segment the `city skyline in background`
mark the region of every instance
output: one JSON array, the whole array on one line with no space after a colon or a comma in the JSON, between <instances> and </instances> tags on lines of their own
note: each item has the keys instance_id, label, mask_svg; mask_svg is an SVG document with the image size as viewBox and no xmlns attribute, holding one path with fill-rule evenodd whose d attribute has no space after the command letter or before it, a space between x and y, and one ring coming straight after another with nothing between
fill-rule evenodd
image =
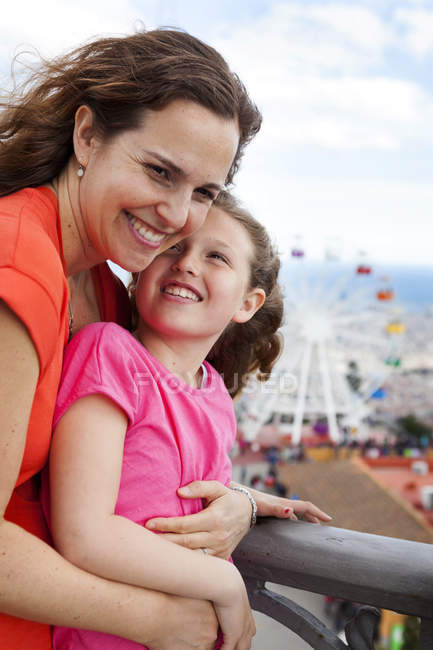
<instances>
[{"instance_id":1,"label":"city skyline in background","mask_svg":"<svg viewBox=\"0 0 433 650\"><path fill-rule=\"evenodd\" d=\"M43 56L53 56L99 35L131 33L141 26L176 25L218 48L244 82L264 115L262 131L248 148L234 188L239 197L272 232L283 255L289 255L292 247L302 247L309 259L320 259L327 249L344 259L355 259L362 250L370 262L432 266L433 156L433 91L431 75L433 56L433 7L431 1L400 1L368 0L281 2L266 0L236 3L225 0L209 3L192 0L96 0L92 3L42 0L36 5L25 0L10 4L2 17L2 37L0 47L0 86L9 84L12 55L34 46Z\"/></svg>"}]
</instances>

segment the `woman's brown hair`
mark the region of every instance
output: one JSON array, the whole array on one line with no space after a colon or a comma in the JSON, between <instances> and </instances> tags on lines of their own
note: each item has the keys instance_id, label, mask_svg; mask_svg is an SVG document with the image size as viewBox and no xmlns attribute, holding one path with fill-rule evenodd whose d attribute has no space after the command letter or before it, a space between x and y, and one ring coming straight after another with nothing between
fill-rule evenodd
<instances>
[{"instance_id":1,"label":"woman's brown hair","mask_svg":"<svg viewBox=\"0 0 433 650\"><path fill-rule=\"evenodd\" d=\"M14 88L0 104L0 196L16 191L25 187L45 184L60 173L73 153L72 139L75 113L79 106L86 105L92 109L97 132L107 139L124 130L138 127L142 121L144 110L160 110L176 99L192 100L224 118L237 120L240 132L239 146L227 178L229 184L239 166L244 148L261 126L261 116L238 77L232 73L223 57L211 47L185 32L171 29L159 29L128 36L95 40L51 61L44 61L25 83Z\"/></svg>"},{"instance_id":2,"label":"woman's brown hair","mask_svg":"<svg viewBox=\"0 0 433 650\"><path fill-rule=\"evenodd\" d=\"M253 255L249 283L249 288L262 288L266 296L264 303L249 321L242 323L230 323L208 354L207 359L223 377L226 386L232 397L237 396L253 374L261 381L266 381L269 377L272 368L281 353L282 339L278 331L283 319L283 298L278 282L280 259L265 229L247 210L243 208L235 197L227 191L221 191L213 206L222 210L245 228L253 245Z\"/></svg>"}]
</instances>

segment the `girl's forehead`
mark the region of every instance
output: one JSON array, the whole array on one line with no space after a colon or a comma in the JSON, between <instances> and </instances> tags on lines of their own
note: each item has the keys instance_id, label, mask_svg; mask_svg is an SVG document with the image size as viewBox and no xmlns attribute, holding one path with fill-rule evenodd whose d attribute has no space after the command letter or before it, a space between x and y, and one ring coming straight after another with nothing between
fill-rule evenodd
<instances>
[{"instance_id":1,"label":"girl's forehead","mask_svg":"<svg viewBox=\"0 0 433 650\"><path fill-rule=\"evenodd\" d=\"M220 244L224 244L231 248L238 250L243 247L249 252L253 247L253 243L249 234L244 225L233 216L217 207L211 207L205 221L201 227L187 238L191 240L204 243L214 241Z\"/></svg>"}]
</instances>

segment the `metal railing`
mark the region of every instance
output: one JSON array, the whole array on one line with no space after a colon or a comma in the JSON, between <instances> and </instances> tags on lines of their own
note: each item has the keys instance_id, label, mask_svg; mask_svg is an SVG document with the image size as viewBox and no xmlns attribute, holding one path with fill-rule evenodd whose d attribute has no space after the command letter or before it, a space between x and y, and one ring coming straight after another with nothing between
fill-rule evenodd
<instances>
[{"instance_id":1,"label":"metal railing","mask_svg":"<svg viewBox=\"0 0 433 650\"><path fill-rule=\"evenodd\" d=\"M322 525L262 518L244 539L235 552L233 557L246 582L252 608L273 618L292 630L317 650L372 650L374 630L379 613L376 608L382 608L421 618L420 650L433 650L433 545L374 535ZM270 582L343 599L364 605L345 628L347 644L309 612L292 601L267 589L265 582Z\"/></svg>"}]
</instances>

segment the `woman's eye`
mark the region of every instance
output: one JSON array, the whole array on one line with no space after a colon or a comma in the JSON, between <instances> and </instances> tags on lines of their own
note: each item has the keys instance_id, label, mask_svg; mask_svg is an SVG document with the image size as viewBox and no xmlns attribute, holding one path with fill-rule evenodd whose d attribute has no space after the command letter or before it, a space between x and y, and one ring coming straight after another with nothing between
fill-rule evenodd
<instances>
[{"instance_id":1,"label":"woman's eye","mask_svg":"<svg viewBox=\"0 0 433 650\"><path fill-rule=\"evenodd\" d=\"M194 191L199 194L205 199L206 199L210 201L214 201L216 197L213 192L205 188L199 188Z\"/></svg>"},{"instance_id":2,"label":"woman's eye","mask_svg":"<svg viewBox=\"0 0 433 650\"><path fill-rule=\"evenodd\" d=\"M148 164L147 167L153 174L161 178L168 179L169 177L169 173L168 173L167 169L164 168L160 166L152 164Z\"/></svg>"}]
</instances>

